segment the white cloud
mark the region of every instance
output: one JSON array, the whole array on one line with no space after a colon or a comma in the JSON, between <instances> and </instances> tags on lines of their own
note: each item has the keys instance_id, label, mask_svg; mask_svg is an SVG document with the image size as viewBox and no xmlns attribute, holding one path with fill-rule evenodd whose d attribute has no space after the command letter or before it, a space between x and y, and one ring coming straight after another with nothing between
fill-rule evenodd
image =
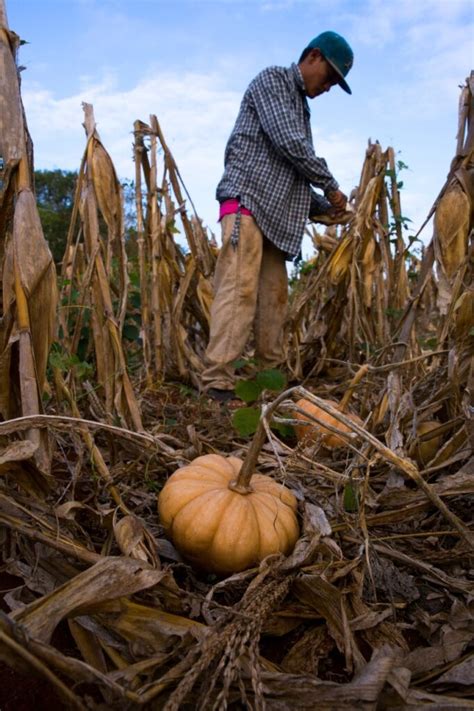
<instances>
[{"instance_id":1,"label":"white cloud","mask_svg":"<svg viewBox=\"0 0 474 711\"><path fill-rule=\"evenodd\" d=\"M121 177L134 177L134 167L132 159L133 123L138 118L148 123L151 112L156 114L168 143L198 209L206 191L210 194L209 204L214 200L214 188L222 168L222 159L225 143L238 109L240 95L225 88L214 75L157 73L126 91L118 90L113 76L107 76L99 84L90 84L75 95L59 98L38 86L24 89L23 96L30 131L34 140L36 167L41 168L77 169L85 146L85 137L82 125L83 115L80 102L86 101L93 104L98 131ZM204 218L210 221L215 210L207 205L203 211Z\"/></svg>"},{"instance_id":2,"label":"white cloud","mask_svg":"<svg viewBox=\"0 0 474 711\"><path fill-rule=\"evenodd\" d=\"M25 88L23 96L30 131L34 140L36 168L78 169L85 145L81 102L93 103L98 132L121 178L134 177L135 168L132 160L133 122L138 118L148 123L150 113L156 114L169 147L173 153L183 179L200 216L215 232L217 207L214 196L217 183L222 174L224 148L238 111L241 94L229 89L221 77L214 74L185 74L156 72L127 91L118 90L114 76L109 74L96 84L90 84L75 95L59 98L38 86ZM361 146L351 131L323 135L317 127L315 134L317 153L326 158L331 170L347 192L357 183L365 146Z\"/></svg>"},{"instance_id":3,"label":"white cloud","mask_svg":"<svg viewBox=\"0 0 474 711\"><path fill-rule=\"evenodd\" d=\"M355 133L348 129L337 133L326 133L317 128L314 133L315 144L317 155L324 157L327 161L329 168L340 184L342 190L349 192L358 184L366 146Z\"/></svg>"},{"instance_id":4,"label":"white cloud","mask_svg":"<svg viewBox=\"0 0 474 711\"><path fill-rule=\"evenodd\" d=\"M468 34L468 26L473 20L473 8L471 0L397 0L397 2L388 2L384 0L368 0L368 2L348 3L347 18L352 26L352 34L355 44L381 47L393 41L400 47L422 48L419 43L423 42L423 48L433 51L439 44L449 42L450 27L463 25Z\"/></svg>"}]
</instances>

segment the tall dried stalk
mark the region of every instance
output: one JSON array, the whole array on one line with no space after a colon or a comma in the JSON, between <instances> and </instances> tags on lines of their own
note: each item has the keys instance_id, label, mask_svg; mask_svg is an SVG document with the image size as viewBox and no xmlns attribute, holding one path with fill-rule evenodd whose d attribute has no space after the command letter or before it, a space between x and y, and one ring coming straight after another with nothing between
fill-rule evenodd
<instances>
[{"instance_id":1,"label":"tall dried stalk","mask_svg":"<svg viewBox=\"0 0 474 711\"><path fill-rule=\"evenodd\" d=\"M100 140L96 128L92 105L84 104L87 143L80 170L66 255L73 251L74 256L72 261L65 259L63 263L63 277L70 277L65 281L62 296L69 308L74 307L75 316L69 328L67 322L63 319L65 327L64 342L69 354L76 354L79 338L85 323L85 313L90 313L93 346L98 382L104 397L106 414L111 422L116 416L123 425L142 430L140 409L129 376L121 335L126 314L128 277L123 224L123 212L121 188L111 160ZM80 216L80 228L77 242L82 236L84 241L82 272L77 268L82 265L76 257L78 249L72 245L76 218ZM79 293L78 303L72 304L72 296L75 288ZM118 286L114 281L118 273ZM104 223L108 234L104 235Z\"/></svg>"},{"instance_id":2,"label":"tall dried stalk","mask_svg":"<svg viewBox=\"0 0 474 711\"><path fill-rule=\"evenodd\" d=\"M145 220L143 210L141 175L142 165L144 170L149 174L149 168L146 157L146 151L139 121L134 122L134 146L136 225L140 286L141 336L143 351L145 378L147 387L152 386L152 359L150 337L150 314L149 293L147 287L147 249L145 239Z\"/></svg>"},{"instance_id":3,"label":"tall dried stalk","mask_svg":"<svg viewBox=\"0 0 474 711\"><path fill-rule=\"evenodd\" d=\"M457 144L457 152L452 163L450 178L436 208L434 223L435 228L433 238L439 276L438 303L442 315L447 314L450 305L458 299L463 289L463 271L465 271L469 237L473 226L474 202L474 70L463 86L460 99ZM449 318L447 318L442 336L444 339Z\"/></svg>"},{"instance_id":4,"label":"tall dried stalk","mask_svg":"<svg viewBox=\"0 0 474 711\"><path fill-rule=\"evenodd\" d=\"M0 76L0 99L3 109L0 115L0 131L2 151L2 160L0 200L0 252L2 275L3 302L0 323L0 414L7 419L16 415L33 415L42 412L41 400L45 383L46 365L55 327L55 313L57 297L55 269L50 250L44 238L32 187L31 147L22 104L16 59L19 37L8 30L4 0L0 4L0 58L2 69ZM27 435L34 445L33 460L42 473L49 473L50 455L47 433L31 430Z\"/></svg>"},{"instance_id":5,"label":"tall dried stalk","mask_svg":"<svg viewBox=\"0 0 474 711\"><path fill-rule=\"evenodd\" d=\"M441 317L438 333L438 346L444 345L450 333L451 344L448 390L451 396L447 414L453 418L462 411L461 401L465 400L464 413L468 422L471 418L468 405L472 404L472 394L466 386L474 364L474 290L472 264L472 246L469 254L469 236L472 232L474 204L474 71L471 75L461 93L459 108L459 123L456 154L452 162L448 177L432 210L434 217L433 237L424 254L414 292L403 314L396 336L398 343L393 353L394 363L404 358L421 304L424 291L432 279L432 268L436 259L438 276L437 285L437 304ZM390 423L387 434L388 445L395 451L399 451L403 444L400 422L412 404L405 394L400 373L395 367L388 379L387 388L390 416ZM437 463L447 460L457 450L462 448L466 435L463 423L452 438L453 445L435 457ZM424 405L427 410L430 403L426 400ZM441 408L433 406L432 413ZM434 366L440 365L437 359Z\"/></svg>"},{"instance_id":6,"label":"tall dried stalk","mask_svg":"<svg viewBox=\"0 0 474 711\"><path fill-rule=\"evenodd\" d=\"M318 360L325 357L346 358L356 361L389 344L393 322L399 309L406 304L409 294L405 260L405 245L401 230L402 217L396 178L393 149L382 152L380 145L376 143L368 146L359 184L354 201L355 216L342 230L329 255L320 251L314 268L295 290L291 307L289 336L291 342L288 357L288 364L295 378L301 378L303 373L316 366ZM391 176L390 193L386 181L387 174Z\"/></svg>"},{"instance_id":7,"label":"tall dried stalk","mask_svg":"<svg viewBox=\"0 0 474 711\"><path fill-rule=\"evenodd\" d=\"M136 199L137 209L137 235L142 307L141 311L146 377L147 384L168 377L177 377L197 383L202 364L201 358L207 338L211 292L208 276L212 273L215 257L201 224L196 216L190 219L185 208L180 174L155 116L150 117L150 126L140 121L135 122ZM190 253L186 254L184 249L175 239L177 217L181 223ZM146 191L146 216L143 215L142 181ZM163 163L160 163L159 147L163 153ZM158 173L160 165L163 172L159 180Z\"/></svg>"}]
</instances>

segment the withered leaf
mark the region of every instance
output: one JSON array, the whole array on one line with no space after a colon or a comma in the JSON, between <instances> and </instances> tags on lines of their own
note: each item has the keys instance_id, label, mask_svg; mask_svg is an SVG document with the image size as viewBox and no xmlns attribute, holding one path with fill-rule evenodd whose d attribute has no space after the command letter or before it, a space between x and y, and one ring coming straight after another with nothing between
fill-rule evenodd
<instances>
[{"instance_id":1,"label":"withered leaf","mask_svg":"<svg viewBox=\"0 0 474 711\"><path fill-rule=\"evenodd\" d=\"M148 564L129 558L108 557L100 561L51 593L32 603L15 615L15 619L23 625L34 638L49 642L54 629L62 618L80 613L81 608L87 607L89 612L95 605L107 600L112 600L129 595L157 584L167 574L150 567Z\"/></svg>"}]
</instances>

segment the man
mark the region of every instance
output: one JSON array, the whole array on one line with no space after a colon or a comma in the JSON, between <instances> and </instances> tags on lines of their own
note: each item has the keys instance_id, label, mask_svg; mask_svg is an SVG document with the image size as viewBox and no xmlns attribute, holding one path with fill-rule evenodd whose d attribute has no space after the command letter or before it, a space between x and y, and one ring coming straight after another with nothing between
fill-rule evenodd
<instances>
[{"instance_id":1,"label":"man","mask_svg":"<svg viewBox=\"0 0 474 711\"><path fill-rule=\"evenodd\" d=\"M206 352L206 367L202 375L203 389L214 399L226 401L234 397L235 372L232 363L240 357L254 327L255 355L264 368L277 365L284 360L283 329L287 307L288 285L285 261L299 255L307 217L311 214L325 213L340 214L346 208L347 199L329 170L325 160L316 156L313 146L308 101L339 85L348 93L352 92L344 79L353 64L353 52L344 38L334 32L324 32L311 41L302 54L298 63L287 68L270 67L261 72L250 84L243 98L239 114L225 150L225 172L217 188L222 232L222 245L216 265L209 343ZM325 197L314 192L311 186L322 190Z\"/></svg>"}]
</instances>

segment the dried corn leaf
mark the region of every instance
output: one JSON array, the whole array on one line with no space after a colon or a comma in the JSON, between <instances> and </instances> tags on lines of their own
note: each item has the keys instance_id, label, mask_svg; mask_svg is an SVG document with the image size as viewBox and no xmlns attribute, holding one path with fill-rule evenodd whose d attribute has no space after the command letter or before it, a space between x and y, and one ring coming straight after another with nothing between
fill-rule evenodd
<instances>
[{"instance_id":1,"label":"dried corn leaf","mask_svg":"<svg viewBox=\"0 0 474 711\"><path fill-rule=\"evenodd\" d=\"M345 604L341 594L337 587L333 586L322 578L315 576L303 576L295 582L294 593L299 600L317 611L325 620L329 633L334 640L339 650L346 653L346 663L351 663L353 659L357 670L365 667L365 661L358 648L349 626Z\"/></svg>"},{"instance_id":2,"label":"dried corn leaf","mask_svg":"<svg viewBox=\"0 0 474 711\"><path fill-rule=\"evenodd\" d=\"M20 441L14 441L12 442L0 452L0 474L3 474L11 470L13 463L24 461L30 459L34 454L36 450L36 444L28 440L24 440Z\"/></svg>"},{"instance_id":3,"label":"dried corn leaf","mask_svg":"<svg viewBox=\"0 0 474 711\"><path fill-rule=\"evenodd\" d=\"M20 623L37 639L48 642L57 625L63 617L79 615L82 608L88 608L89 613L102 602L119 598L156 585L166 574L150 567L146 564L129 558L111 558L104 559L58 588L54 592L27 606L14 617Z\"/></svg>"},{"instance_id":4,"label":"dried corn leaf","mask_svg":"<svg viewBox=\"0 0 474 711\"><path fill-rule=\"evenodd\" d=\"M474 683L474 655L471 655L466 659L452 666L448 670L435 680L434 685L458 685L472 687Z\"/></svg>"},{"instance_id":5,"label":"dried corn leaf","mask_svg":"<svg viewBox=\"0 0 474 711\"><path fill-rule=\"evenodd\" d=\"M121 188L111 158L102 144L95 134L90 140L90 144L88 150L88 163L99 209L108 227L111 240L120 239L122 231L122 211Z\"/></svg>"},{"instance_id":6,"label":"dried corn leaf","mask_svg":"<svg viewBox=\"0 0 474 711\"><path fill-rule=\"evenodd\" d=\"M206 626L196 621L158 609L135 603L126 599L121 599L119 605L119 611L108 614L102 614L101 618L106 626L123 636L128 641L147 646L155 651L160 651L169 646L171 642L189 635L195 639L202 639L207 631Z\"/></svg>"},{"instance_id":7,"label":"dried corn leaf","mask_svg":"<svg viewBox=\"0 0 474 711\"><path fill-rule=\"evenodd\" d=\"M454 335L457 346L461 347L465 344L469 343L474 338L474 286L465 291L456 301L453 308L454 324Z\"/></svg>"},{"instance_id":8,"label":"dried corn leaf","mask_svg":"<svg viewBox=\"0 0 474 711\"><path fill-rule=\"evenodd\" d=\"M263 672L262 681L266 690L266 700L272 710L285 711L289 708L308 709L313 709L317 698L317 707L323 711L339 711L343 709L354 709L354 701L358 708L368 711L374 709L376 703L391 671L399 664L399 651L386 645L375 651L370 661L365 667L349 684L338 684L330 682L322 682L313 676L298 674L293 675L278 673Z\"/></svg>"},{"instance_id":9,"label":"dried corn leaf","mask_svg":"<svg viewBox=\"0 0 474 711\"><path fill-rule=\"evenodd\" d=\"M4 306L11 308L15 297L14 274L14 264L17 265L22 287L28 299L28 306L38 388L41 394L44 388L46 367L50 346L55 334L57 294L56 273L50 250L44 238L34 195L30 189L24 189L17 196L13 225L12 241L9 243L5 257L4 276ZM23 414L33 414L31 411Z\"/></svg>"},{"instance_id":10,"label":"dried corn leaf","mask_svg":"<svg viewBox=\"0 0 474 711\"><path fill-rule=\"evenodd\" d=\"M78 648L84 660L92 667L104 673L108 672L104 656L97 637L79 624L76 620L70 619L68 622L69 629Z\"/></svg>"},{"instance_id":11,"label":"dried corn leaf","mask_svg":"<svg viewBox=\"0 0 474 711\"><path fill-rule=\"evenodd\" d=\"M141 520L134 516L128 515L118 521L114 520L113 528L115 537L120 549L124 555L138 560L142 560L159 569L160 565L159 559L156 553L157 544Z\"/></svg>"}]
</instances>

